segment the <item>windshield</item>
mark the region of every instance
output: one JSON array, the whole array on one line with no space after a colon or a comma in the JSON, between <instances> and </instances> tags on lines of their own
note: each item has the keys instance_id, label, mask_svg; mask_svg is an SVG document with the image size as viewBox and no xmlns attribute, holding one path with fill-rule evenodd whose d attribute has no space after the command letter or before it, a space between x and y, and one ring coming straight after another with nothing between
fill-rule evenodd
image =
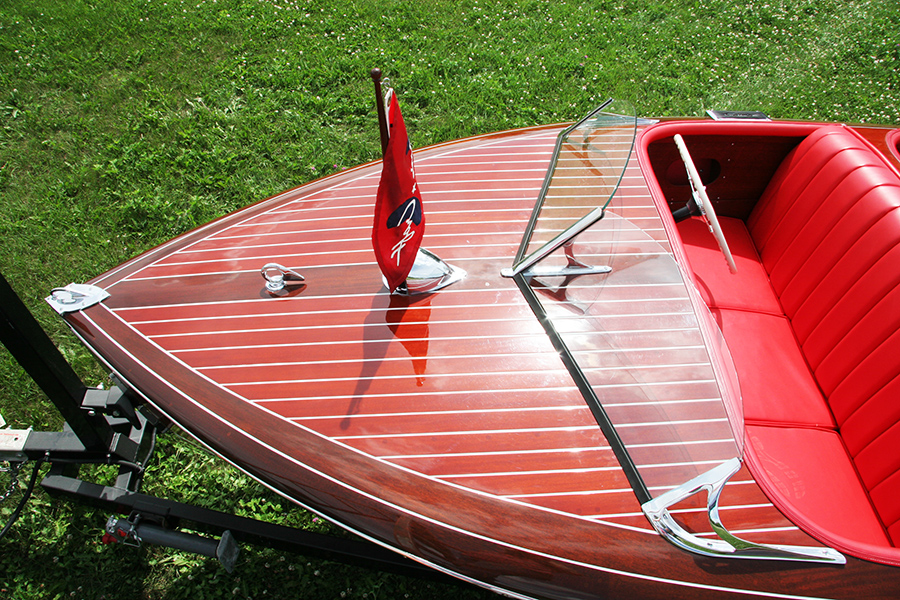
<instances>
[{"instance_id":1,"label":"windshield","mask_svg":"<svg viewBox=\"0 0 900 600\"><path fill-rule=\"evenodd\" d=\"M659 243L629 221L610 212L578 237L577 259L610 267L608 274L579 277L566 281L551 277L532 278L531 286L544 312L604 410L644 482L652 498L730 458L741 455L742 435L734 436L735 430L742 431L739 411L729 410L741 402L731 376L717 372L721 357L716 356L724 342L702 301L699 313L677 262Z\"/></svg>"},{"instance_id":2,"label":"windshield","mask_svg":"<svg viewBox=\"0 0 900 600\"><path fill-rule=\"evenodd\" d=\"M729 353L715 320L672 254L665 230L632 152L639 124L629 104L609 102L560 134L545 181L512 268L502 274L515 278L542 322L619 459L641 502L654 498L725 461L743 454L743 429L740 390ZM628 186L620 186L628 170Z\"/></svg>"},{"instance_id":3,"label":"windshield","mask_svg":"<svg viewBox=\"0 0 900 600\"><path fill-rule=\"evenodd\" d=\"M607 100L604 104L580 121L561 132L539 196L515 260L513 272L522 272L577 236L582 231L602 217L622 179L632 150L636 133L636 119L633 107L627 101Z\"/></svg>"}]
</instances>

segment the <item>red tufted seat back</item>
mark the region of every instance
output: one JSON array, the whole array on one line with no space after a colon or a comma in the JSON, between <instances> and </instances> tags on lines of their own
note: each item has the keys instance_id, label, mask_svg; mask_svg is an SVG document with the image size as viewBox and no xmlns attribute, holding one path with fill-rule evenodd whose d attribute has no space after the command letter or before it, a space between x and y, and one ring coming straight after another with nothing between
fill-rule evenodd
<instances>
[{"instance_id":1,"label":"red tufted seat back","mask_svg":"<svg viewBox=\"0 0 900 600\"><path fill-rule=\"evenodd\" d=\"M809 366L834 415L841 436L875 508L895 546L900 544L900 178L852 132L840 126L818 128L787 156L750 217L747 226Z\"/></svg>"}]
</instances>

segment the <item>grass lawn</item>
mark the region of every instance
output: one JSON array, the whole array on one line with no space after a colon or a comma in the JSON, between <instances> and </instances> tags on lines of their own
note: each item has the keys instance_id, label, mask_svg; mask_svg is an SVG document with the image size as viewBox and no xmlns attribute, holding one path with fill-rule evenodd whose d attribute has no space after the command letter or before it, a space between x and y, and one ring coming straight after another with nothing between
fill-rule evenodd
<instances>
[{"instance_id":1,"label":"grass lawn","mask_svg":"<svg viewBox=\"0 0 900 600\"><path fill-rule=\"evenodd\" d=\"M489 131L576 119L609 95L633 101L641 116L700 115L708 108L762 110L774 117L900 124L900 7L895 2L819 0L724 1L642 0L575 2L535 0L306 0L3 0L0 13L0 269L89 385L105 384L106 376L42 300L53 287L88 279L180 233L247 204L343 168L379 158L380 150L369 69L380 66L398 91L413 144L420 146ZM0 548L0 597L18 600L52 598L482 598L488 592L411 580L247 546L234 574L229 575L213 561L159 548L109 548L98 544L106 514L50 498L39 491ZM331 527L274 495L176 433L161 440L158 456L147 478L146 492L277 522L325 531ZM59 429L61 419L18 365L0 348L0 413L14 428ZM0 503L0 525L8 518L13 505ZM10 479L0 472L0 495Z\"/></svg>"}]
</instances>

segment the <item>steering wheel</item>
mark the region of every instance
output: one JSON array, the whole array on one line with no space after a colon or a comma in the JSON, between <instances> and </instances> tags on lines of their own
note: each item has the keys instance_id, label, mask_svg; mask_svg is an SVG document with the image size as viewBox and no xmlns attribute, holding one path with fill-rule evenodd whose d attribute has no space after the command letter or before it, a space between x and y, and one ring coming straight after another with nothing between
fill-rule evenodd
<instances>
[{"instance_id":1,"label":"steering wheel","mask_svg":"<svg viewBox=\"0 0 900 600\"><path fill-rule=\"evenodd\" d=\"M686 168L692 189L694 200L701 214L706 222L727 262L731 273L736 273L737 269L732 255L720 226L714 209L696 168L681 135L675 134L674 139Z\"/></svg>"}]
</instances>

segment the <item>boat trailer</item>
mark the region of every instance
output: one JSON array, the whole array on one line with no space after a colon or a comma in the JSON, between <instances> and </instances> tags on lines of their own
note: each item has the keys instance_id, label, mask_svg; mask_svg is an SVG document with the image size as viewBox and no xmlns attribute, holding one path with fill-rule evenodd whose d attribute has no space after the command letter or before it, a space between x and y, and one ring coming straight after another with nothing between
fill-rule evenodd
<instances>
[{"instance_id":1,"label":"boat trailer","mask_svg":"<svg viewBox=\"0 0 900 600\"><path fill-rule=\"evenodd\" d=\"M34 461L34 467L23 498L0 533L0 541L20 514L34 487L42 464L50 463L49 473L39 483L46 492L114 513L106 523L103 543L137 546L144 544L160 545L218 559L229 574L234 569L242 542L406 576L460 584L458 580L396 553L373 542L361 539L347 539L247 518L140 493L145 470L154 453L156 437L171 428L171 422L115 377L111 389L88 388L70 365L4 277L0 273L0 340L61 413L65 421L61 431L51 432L4 428L0 420L0 462L9 462L12 479L9 493L0 495L0 499L11 496L24 463ZM104 464L118 467L115 485L109 486L82 480L79 475L81 465ZM207 535L182 532L184 526Z\"/></svg>"}]
</instances>

